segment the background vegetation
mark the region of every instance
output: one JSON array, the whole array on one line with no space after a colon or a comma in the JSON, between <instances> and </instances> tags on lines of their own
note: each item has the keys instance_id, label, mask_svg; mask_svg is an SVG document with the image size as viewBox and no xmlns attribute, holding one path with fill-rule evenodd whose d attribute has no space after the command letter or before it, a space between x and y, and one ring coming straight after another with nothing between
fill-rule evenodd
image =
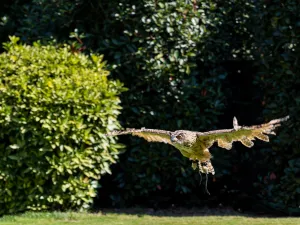
<instances>
[{"instance_id":1,"label":"background vegetation","mask_svg":"<svg viewBox=\"0 0 300 225\"><path fill-rule=\"evenodd\" d=\"M0 30L0 41L6 41L11 34L19 36L23 42L30 44L38 39L42 43L55 39L59 42L68 42L73 52L92 51L104 54L113 78L119 79L129 89L121 95L122 114L118 117L123 127L142 127L170 129L210 130L220 128L231 127L232 116L237 116L241 124L247 125L262 122L289 114L292 118L290 123L281 128L277 137L272 139L271 144L256 143L255 148L248 150L237 144L231 152L213 149L216 178L208 180L211 196L204 195L199 183L199 177L191 168L188 160L182 158L179 152L166 145L160 144L150 144L140 139L125 137L120 139L127 147L118 164L112 167L112 175L103 177L100 181L102 185L98 193L97 206L125 206L135 204L145 204L159 207L173 204L204 205L229 204L242 209L257 208L257 199L276 210L292 213L299 213L300 197L300 186L299 121L297 117L299 109L299 68L298 64L299 50L299 4L297 0L248 1L244 0L213 1L183 0L166 1L162 0L114 0L106 1L88 0L64 1L58 0L50 1L20 0L18 1L4 1L0 14L2 20Z\"/></svg>"}]
</instances>

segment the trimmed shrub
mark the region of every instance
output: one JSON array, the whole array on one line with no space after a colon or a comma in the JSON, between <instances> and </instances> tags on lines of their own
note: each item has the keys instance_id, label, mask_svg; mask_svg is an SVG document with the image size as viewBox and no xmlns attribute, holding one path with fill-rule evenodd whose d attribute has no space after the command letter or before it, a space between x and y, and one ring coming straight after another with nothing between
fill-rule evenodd
<instances>
[{"instance_id":1,"label":"trimmed shrub","mask_svg":"<svg viewBox=\"0 0 300 225\"><path fill-rule=\"evenodd\" d=\"M43 46L37 42L32 46L17 44L18 37L10 37L11 41L3 45L6 51L0 55L0 193L0 214L17 212L27 210L60 209L64 210L71 209L86 208L90 206L98 188L98 181L103 174L110 173L110 164L115 163L122 146L118 144L111 138L107 138L104 134L110 130L120 128L117 118L121 108L119 105L120 101L117 96L124 89L119 81L107 80L109 73L105 68L105 63L102 56L94 54L88 56L71 52L70 46L66 45L59 47L55 44Z\"/></svg>"}]
</instances>

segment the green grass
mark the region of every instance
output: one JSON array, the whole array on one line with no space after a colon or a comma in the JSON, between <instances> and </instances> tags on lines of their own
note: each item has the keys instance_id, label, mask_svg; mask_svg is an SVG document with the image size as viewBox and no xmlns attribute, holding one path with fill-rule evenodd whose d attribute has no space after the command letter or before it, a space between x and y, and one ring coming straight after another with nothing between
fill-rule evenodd
<instances>
[{"instance_id":1,"label":"green grass","mask_svg":"<svg viewBox=\"0 0 300 225\"><path fill-rule=\"evenodd\" d=\"M107 224L112 225L138 225L153 224L176 225L191 225L195 224L200 225L214 225L218 224L231 225L264 225L268 224L281 225L300 225L300 218L291 218L287 217L283 218L276 218L256 217L233 213L213 213L209 213L210 215L200 210L198 211L194 209L191 211L186 210L177 212L171 211L154 212L153 210L144 211L146 210L104 211L96 213L76 212L68 212L64 213L58 212L48 212L38 213L28 212L23 214L11 216L5 216L0 219L0 225L18 225L16 224L24 225L28 224L33 225L50 225L72 224L77 225L81 224L86 225L94 225L99 224L103 225Z\"/></svg>"}]
</instances>

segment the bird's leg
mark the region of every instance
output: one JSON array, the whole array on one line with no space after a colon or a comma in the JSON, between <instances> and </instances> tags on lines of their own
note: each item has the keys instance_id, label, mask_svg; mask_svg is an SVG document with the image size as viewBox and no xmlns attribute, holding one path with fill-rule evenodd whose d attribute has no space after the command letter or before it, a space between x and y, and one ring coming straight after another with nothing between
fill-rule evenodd
<instances>
[{"instance_id":1,"label":"bird's leg","mask_svg":"<svg viewBox=\"0 0 300 225\"><path fill-rule=\"evenodd\" d=\"M202 181L202 173L203 171L202 166L200 160L198 160L198 165L200 178L199 187L201 185Z\"/></svg>"},{"instance_id":2,"label":"bird's leg","mask_svg":"<svg viewBox=\"0 0 300 225\"><path fill-rule=\"evenodd\" d=\"M206 193L210 195L210 194L207 187L208 185L208 177L209 169L210 165L211 165L209 161L201 162L199 159L198 163L199 169L199 173L201 177L200 183L201 185L202 178L202 174L200 173L204 173L206 174L206 178L205 189Z\"/></svg>"},{"instance_id":3,"label":"bird's leg","mask_svg":"<svg viewBox=\"0 0 300 225\"><path fill-rule=\"evenodd\" d=\"M199 187L201 185L202 181L202 174L200 173L203 173L202 166L201 167L201 162L198 160L194 161L193 159L192 166L192 167L194 170L198 168L200 178Z\"/></svg>"},{"instance_id":4,"label":"bird's leg","mask_svg":"<svg viewBox=\"0 0 300 225\"><path fill-rule=\"evenodd\" d=\"M209 196L210 194L207 187L208 185L208 173L206 173L206 185L205 186L206 192Z\"/></svg>"},{"instance_id":5,"label":"bird's leg","mask_svg":"<svg viewBox=\"0 0 300 225\"><path fill-rule=\"evenodd\" d=\"M211 164L210 160L204 161L197 160L192 162L192 168L195 169L196 169L198 165L199 172L200 178L199 186L202 182L202 173L204 173L206 174L206 178L205 189L206 193L210 195L210 194L207 187L208 185L208 174L210 173L214 174L214 170Z\"/></svg>"},{"instance_id":6,"label":"bird's leg","mask_svg":"<svg viewBox=\"0 0 300 225\"><path fill-rule=\"evenodd\" d=\"M200 173L204 173L203 166L202 167L202 163L199 159L198 163L199 171Z\"/></svg>"},{"instance_id":7,"label":"bird's leg","mask_svg":"<svg viewBox=\"0 0 300 225\"><path fill-rule=\"evenodd\" d=\"M202 173L206 173L207 174L209 172L208 169L207 161L201 162L199 160L199 169L201 172Z\"/></svg>"},{"instance_id":8,"label":"bird's leg","mask_svg":"<svg viewBox=\"0 0 300 225\"><path fill-rule=\"evenodd\" d=\"M199 183L199 187L201 185L202 181L202 174L199 169L200 180Z\"/></svg>"},{"instance_id":9,"label":"bird's leg","mask_svg":"<svg viewBox=\"0 0 300 225\"><path fill-rule=\"evenodd\" d=\"M202 175L203 171L200 160L197 160L192 162L192 167L194 170L197 169L198 166L198 168L200 178L199 187L201 185L202 181Z\"/></svg>"}]
</instances>

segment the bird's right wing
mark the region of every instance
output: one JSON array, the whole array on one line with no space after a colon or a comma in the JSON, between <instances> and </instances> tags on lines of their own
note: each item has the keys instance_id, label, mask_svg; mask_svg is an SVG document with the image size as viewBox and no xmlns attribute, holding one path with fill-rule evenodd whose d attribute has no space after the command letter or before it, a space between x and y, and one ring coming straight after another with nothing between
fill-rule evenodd
<instances>
[{"instance_id":1,"label":"bird's right wing","mask_svg":"<svg viewBox=\"0 0 300 225\"><path fill-rule=\"evenodd\" d=\"M250 148L255 144L252 141L256 138L266 142L270 141L268 135L271 134L275 135L275 128L280 126L282 122L288 120L289 116L283 118L272 120L268 123L263 124L259 125L249 126L251 127L238 126L236 119L234 117L234 129L217 130L203 133L198 132L197 135L198 136L197 140L207 148L210 148L214 142L217 142L218 146L229 150L232 148L232 143L236 141L240 141L244 145Z\"/></svg>"},{"instance_id":2,"label":"bird's right wing","mask_svg":"<svg viewBox=\"0 0 300 225\"><path fill-rule=\"evenodd\" d=\"M139 129L129 128L123 131L112 131L112 132L107 134L108 136L115 135L123 135L130 134L134 136L137 136L141 137L150 142L162 142L164 143L171 144L170 135L171 132L170 131L154 129L149 129L143 128Z\"/></svg>"}]
</instances>

